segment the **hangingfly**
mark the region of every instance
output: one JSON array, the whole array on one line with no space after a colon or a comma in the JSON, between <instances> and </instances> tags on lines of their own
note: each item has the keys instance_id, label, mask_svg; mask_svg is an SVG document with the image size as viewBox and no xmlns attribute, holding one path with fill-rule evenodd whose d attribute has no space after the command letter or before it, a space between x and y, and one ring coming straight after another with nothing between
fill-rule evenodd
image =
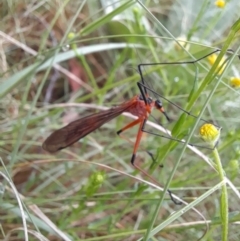
<instances>
[{"instance_id":1,"label":"hangingfly","mask_svg":"<svg viewBox=\"0 0 240 241\"><path fill-rule=\"evenodd\" d=\"M51 152L55 152L65 148L71 145L100 127L114 118L118 116L124 112L128 112L138 117L137 119L127 125L116 133L119 135L122 132L138 124L139 124L139 128L134 146L131 162L133 166L145 175L149 177L152 181L158 185L160 185L155 179L137 165L134 163L143 132L143 128L148 118L151 113L153 108L155 108L164 114L164 115L169 122L170 119L164 110L162 103L159 99L155 100L148 96L146 89L143 87L141 83L137 83L141 93L141 95L137 95L131 99L125 102L120 105L104 111L84 117L70 123L66 126L60 129L53 132L44 142L42 146L45 151ZM176 201L172 196L171 192L168 190L170 196L172 201L176 204L181 204L181 202Z\"/></svg>"},{"instance_id":2,"label":"hangingfly","mask_svg":"<svg viewBox=\"0 0 240 241\"><path fill-rule=\"evenodd\" d=\"M52 133L44 142L42 146L45 151L51 152L55 152L67 147L78 141L80 139L97 129L107 122L118 116L124 112L128 112L138 117L138 119L133 121L123 128L117 132L119 134L124 131L140 123L138 134L134 148L132 162L134 162L135 155L141 140L142 132L142 126L146 121L153 108L155 108L162 112L168 120L170 120L163 108L162 104L160 100L153 101L151 97L146 97L146 105L144 99L140 94L127 101L118 106L112 108L108 110L102 111L98 113L87 116L72 122L66 126Z\"/></svg>"},{"instance_id":3,"label":"hangingfly","mask_svg":"<svg viewBox=\"0 0 240 241\"><path fill-rule=\"evenodd\" d=\"M153 181L159 185L159 183L151 176L134 163L143 132L145 132L166 138L174 140L178 142L184 142L180 139L174 138L170 136L165 136L149 132L144 129L147 120L153 109L155 108L164 114L164 115L169 122L170 119L164 110L161 100L159 98L163 99L188 115L197 118L197 116L193 115L174 103L168 100L168 99L154 91L150 84L146 83L143 77L142 69L147 66L166 65L189 64L194 64L212 54L221 51L218 49L198 59L190 61L166 63L153 63L139 64L138 69L141 79L137 84L141 94L136 96L120 105L104 111L84 117L70 123L66 126L53 132L44 142L42 146L45 151L52 152L56 152L73 144L111 120L124 112L128 112L134 115L138 118L130 123L116 133L119 135L124 131L131 128L136 125L140 125L138 130L131 160L133 166ZM171 195L171 191L168 191L173 202L177 204L181 204L181 202L177 202ZM156 100L154 100L149 96L148 92L150 92L154 95ZM200 119L201 120L207 123L207 121Z\"/></svg>"}]
</instances>

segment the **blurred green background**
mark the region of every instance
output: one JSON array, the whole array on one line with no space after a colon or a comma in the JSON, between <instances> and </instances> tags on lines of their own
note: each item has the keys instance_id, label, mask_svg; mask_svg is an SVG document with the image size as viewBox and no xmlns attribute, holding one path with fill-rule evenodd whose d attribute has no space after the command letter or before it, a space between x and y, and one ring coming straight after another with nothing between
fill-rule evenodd
<instances>
[{"instance_id":1,"label":"blurred green background","mask_svg":"<svg viewBox=\"0 0 240 241\"><path fill-rule=\"evenodd\" d=\"M4 1L0 3L0 66L1 70L0 89L0 124L1 136L0 143L1 171L0 197L1 227L0 237L10 240L31 240L198 240L206 233L202 240L224 240L221 235L221 208L220 201L221 191L213 187L221 182L214 168L212 152L199 136L198 129L205 122L200 120L189 142L201 146L198 150L184 149L183 143L175 144L157 135L165 135L164 131L179 128L175 138L188 138L193 127L199 119L187 115L185 122L179 119L184 112L179 107L196 116L204 109L202 118L222 128L218 149L224 170L232 185L228 190L229 209L229 240L239 240L240 233L235 222L239 221L239 198L237 191L239 184L239 136L239 106L240 100L239 89L231 87L231 77L239 77L240 60L231 53L225 55L227 66L224 73L208 76L210 69L215 67L205 58L195 63L186 63L202 57L227 44L235 54L239 46L239 33L232 28L239 16L240 2L236 0L226 1L224 6L218 7L214 1L157 1L96 1L50 0L38 1L21 0L17 1ZM147 171L164 186L168 185L171 191L187 202L196 201L195 210L184 211L185 205L175 205L166 193L161 203L162 192L144 182L147 178L133 168L130 162L134 146L115 133L134 119L129 115L121 115L68 148L53 154L43 151L41 147L44 140L55 130L74 120L122 103L140 93L136 83L141 80L137 66L144 63L162 63L154 66L142 66L145 84L152 90L147 94L161 99L165 110L172 120L169 124L160 112L154 111L149 120L158 127L162 126L162 131L151 125L146 125L145 130L154 134L144 134L135 162ZM134 144L138 126L123 133ZM152 161L146 150L153 154L156 164L151 168ZM23 219L24 213L27 218L28 233ZM16 194L21 196L23 211ZM127 175L137 176L138 180ZM204 198L197 199L205 194ZM206 102L211 93L211 98Z\"/></svg>"}]
</instances>

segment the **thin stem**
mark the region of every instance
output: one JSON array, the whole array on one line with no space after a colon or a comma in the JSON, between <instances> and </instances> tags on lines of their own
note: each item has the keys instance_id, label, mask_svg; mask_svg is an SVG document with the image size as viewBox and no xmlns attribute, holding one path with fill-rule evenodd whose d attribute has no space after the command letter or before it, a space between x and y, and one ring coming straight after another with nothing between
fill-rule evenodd
<instances>
[{"instance_id":1,"label":"thin stem","mask_svg":"<svg viewBox=\"0 0 240 241\"><path fill-rule=\"evenodd\" d=\"M222 224L222 239L223 241L227 241L228 239L228 197L226 183L222 186L222 191L220 203L221 213L220 213ZM221 160L217 149L216 147L213 151L214 159L215 159L216 167L218 171L220 179L220 181L224 181L225 179L225 175L224 171L222 167Z\"/></svg>"}]
</instances>

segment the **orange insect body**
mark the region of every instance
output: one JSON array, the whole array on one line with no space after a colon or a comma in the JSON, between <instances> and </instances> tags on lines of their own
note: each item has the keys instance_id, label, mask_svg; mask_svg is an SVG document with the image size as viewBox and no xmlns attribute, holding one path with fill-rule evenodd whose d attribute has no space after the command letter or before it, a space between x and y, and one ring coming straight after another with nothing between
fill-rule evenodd
<instances>
[{"instance_id":1,"label":"orange insect body","mask_svg":"<svg viewBox=\"0 0 240 241\"><path fill-rule=\"evenodd\" d=\"M140 118L144 117L147 118L151 112L155 104L155 102L153 101L147 105L145 103L143 99L140 99L140 96L136 95L133 99L129 100L132 101L131 109L130 107L127 111L127 112L131 113L131 114ZM150 101L150 98L149 99Z\"/></svg>"},{"instance_id":2,"label":"orange insect body","mask_svg":"<svg viewBox=\"0 0 240 241\"><path fill-rule=\"evenodd\" d=\"M123 103L123 104L101 112L87 116L72 122L66 126L54 132L47 138L43 144L43 149L49 152L55 152L71 145L88 134L100 127L107 122L118 116L124 112L128 112L138 117L138 119L128 125L118 132L118 134L127 129L147 119L153 108L155 107L164 113L165 113L160 103L151 99L152 98L147 98L147 106L144 100L141 96L137 95L130 100Z\"/></svg>"},{"instance_id":3,"label":"orange insect body","mask_svg":"<svg viewBox=\"0 0 240 241\"><path fill-rule=\"evenodd\" d=\"M170 120L164 110L160 100L153 101L147 94L143 97L142 95L138 95L120 105L104 111L94 114L88 116L72 122L66 126L52 133L44 142L42 146L45 151L51 152L55 152L71 145L88 134L100 127L105 123L111 120L119 115L124 112L128 112L138 117L138 118L117 132L118 136L122 132L138 124L139 124L139 129L137 135L131 160L132 165L141 172L148 177L154 182L159 185L161 185L145 171L138 166L134 163L136 155L137 150L139 146L143 133L143 128L146 121L153 108L160 110L165 116L169 120ZM171 192L168 190L169 194L171 198L175 204L181 204L181 202L177 202L172 196Z\"/></svg>"},{"instance_id":4,"label":"orange insect body","mask_svg":"<svg viewBox=\"0 0 240 241\"><path fill-rule=\"evenodd\" d=\"M196 116L185 110L179 106L168 100L163 96L160 95L147 85L143 77L142 69L147 66L171 65L182 64L194 64L199 61L215 53L220 51L220 49L217 49L212 52L198 59L194 59L193 61L176 62L148 63L139 64L138 69L141 79L137 84L140 91L141 95L137 95L128 101L125 102L118 106L112 108L108 110L102 111L98 113L90 115L70 123L66 126L52 133L44 142L42 146L44 150L51 152L55 152L71 145L90 133L100 127L107 122L118 116L124 112L128 112L138 117L139 118L130 123L116 133L118 134L134 126L139 124L139 128L137 133L136 140L134 144L134 148L131 160L132 165L141 172L145 175L149 177L151 180L159 185L157 181L153 178L145 171L138 167L134 162L136 155L137 150L139 146L144 130L145 124L153 108L155 108L162 112L168 121L170 121L170 119L165 112L162 105L162 102L158 99L154 101L148 96L148 91L155 95L160 97L167 101L188 115L197 118ZM176 204L181 204L181 202L177 202L172 196L170 191L168 189L168 192L172 200ZM177 139L173 138L168 138L182 143L182 140ZM165 136L149 132L148 133L158 136L165 137ZM148 153L152 158L152 155L149 151ZM232 53L232 50L228 50L228 52ZM202 119L201 120L208 122Z\"/></svg>"}]
</instances>

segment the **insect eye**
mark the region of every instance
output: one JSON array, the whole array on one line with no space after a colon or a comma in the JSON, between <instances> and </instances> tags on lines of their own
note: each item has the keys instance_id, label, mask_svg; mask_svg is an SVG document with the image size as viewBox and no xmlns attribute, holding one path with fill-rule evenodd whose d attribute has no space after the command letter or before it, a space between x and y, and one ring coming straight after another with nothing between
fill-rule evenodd
<instances>
[{"instance_id":1,"label":"insect eye","mask_svg":"<svg viewBox=\"0 0 240 241\"><path fill-rule=\"evenodd\" d=\"M159 109L163 107L162 102L160 100L156 100L155 103L156 108Z\"/></svg>"}]
</instances>

